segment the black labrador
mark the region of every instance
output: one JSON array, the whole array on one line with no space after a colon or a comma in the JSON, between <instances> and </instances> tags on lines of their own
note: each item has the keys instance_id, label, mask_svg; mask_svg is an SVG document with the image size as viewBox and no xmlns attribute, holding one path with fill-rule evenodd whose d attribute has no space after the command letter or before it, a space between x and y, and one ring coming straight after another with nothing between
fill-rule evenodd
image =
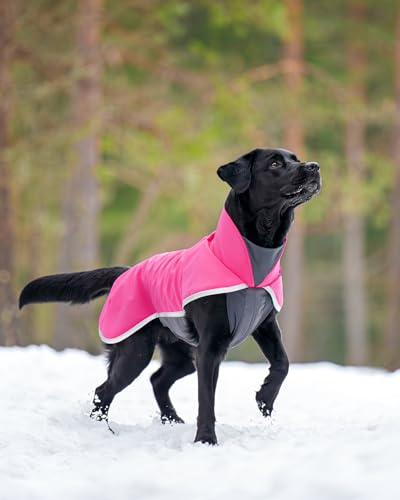
<instances>
[{"instance_id":1,"label":"black labrador","mask_svg":"<svg viewBox=\"0 0 400 500\"><path fill-rule=\"evenodd\" d=\"M108 357L108 379L96 389L92 416L98 420L107 420L109 407L115 396L132 382L150 362L157 344L163 357L161 367L150 377L155 397L160 409L162 421L182 423L169 397L169 390L175 381L198 370L198 413L196 442L216 444L214 402L220 364L226 353L232 337L227 310L227 293L200 298L186 305L185 310L192 337L198 338L198 346L194 347L179 339L156 318L138 332L117 344L107 345ZM318 162L301 162L294 153L283 149L256 149L236 160L218 168L218 176L232 187L225 203L225 209L243 236L259 247L276 248L283 244L294 218L294 209L311 198L320 191L321 181ZM127 268L115 267L85 272L56 275L37 279L27 285L21 293L20 307L32 302L64 301L74 303L84 303L107 293L118 276L125 272ZM276 317L276 310L272 309L269 316L251 333L270 363L269 373L256 395L258 407L264 416L269 416L283 381L288 373L289 361L282 342L280 329Z\"/></svg>"}]
</instances>

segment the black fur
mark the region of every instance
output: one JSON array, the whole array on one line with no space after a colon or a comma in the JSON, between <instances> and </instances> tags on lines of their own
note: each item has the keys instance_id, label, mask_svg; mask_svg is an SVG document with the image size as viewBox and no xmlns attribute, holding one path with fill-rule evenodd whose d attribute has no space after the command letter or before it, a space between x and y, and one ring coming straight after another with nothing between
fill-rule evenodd
<instances>
[{"instance_id":1,"label":"black fur","mask_svg":"<svg viewBox=\"0 0 400 500\"><path fill-rule=\"evenodd\" d=\"M95 390L93 417L99 420L107 420L109 408L116 394L130 384L150 362L156 346L160 348L162 359L161 367L150 377L163 422L183 422L177 413L169 397L169 390L175 381L193 372L197 366L199 408L195 441L216 445L214 402L220 364L226 354L231 338L226 306L226 293L199 299L188 304L185 309L192 336L200 341L198 347L194 348L178 339L157 320L150 322L138 332L119 343L106 346L108 354L108 379ZM282 244L294 219L294 209L320 191L319 165L313 162L309 163L300 162L292 152L281 149L257 149L219 168L218 175L232 187L225 204L226 209L242 235L258 245L273 248ZM107 292L116 278L124 272L126 268L112 268L83 273L75 273L41 278L29 284L21 293L20 306L33 302L64 301L74 303L83 303ZM282 383L288 373L289 363L282 341L274 310L252 335L270 363L270 371L256 395L257 405L264 416L269 416Z\"/></svg>"}]
</instances>

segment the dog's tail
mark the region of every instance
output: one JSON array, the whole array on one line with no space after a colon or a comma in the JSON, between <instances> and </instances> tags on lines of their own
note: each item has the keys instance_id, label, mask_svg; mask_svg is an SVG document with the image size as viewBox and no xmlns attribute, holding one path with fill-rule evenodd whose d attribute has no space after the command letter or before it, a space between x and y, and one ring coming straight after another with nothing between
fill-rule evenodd
<instances>
[{"instance_id":1,"label":"dog's tail","mask_svg":"<svg viewBox=\"0 0 400 500\"><path fill-rule=\"evenodd\" d=\"M108 293L116 279L122 274L127 271L128 267L113 267L96 269L92 271L58 274L41 277L30 282L25 286L20 295L19 300L19 307L21 308L30 303L58 302L68 302L72 304L83 304Z\"/></svg>"}]
</instances>

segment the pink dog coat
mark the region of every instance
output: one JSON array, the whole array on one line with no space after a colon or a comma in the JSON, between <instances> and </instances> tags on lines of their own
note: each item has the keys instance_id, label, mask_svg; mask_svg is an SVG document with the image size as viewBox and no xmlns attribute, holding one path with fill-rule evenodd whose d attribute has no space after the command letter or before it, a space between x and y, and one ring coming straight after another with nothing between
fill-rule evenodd
<instances>
[{"instance_id":1,"label":"pink dog coat","mask_svg":"<svg viewBox=\"0 0 400 500\"><path fill-rule=\"evenodd\" d=\"M283 302L283 292L280 261L285 244L277 248L266 248L258 246L243 237L224 208L215 231L190 248L156 255L141 262L126 271L114 283L102 310L99 321L99 333L102 340L107 344L117 343L135 333L151 321L157 318L178 337L193 345L198 344L191 336L184 309L187 304L199 298L222 293L227 294L227 310L232 336L231 346L237 345L253 332L274 308L279 312Z\"/></svg>"}]
</instances>

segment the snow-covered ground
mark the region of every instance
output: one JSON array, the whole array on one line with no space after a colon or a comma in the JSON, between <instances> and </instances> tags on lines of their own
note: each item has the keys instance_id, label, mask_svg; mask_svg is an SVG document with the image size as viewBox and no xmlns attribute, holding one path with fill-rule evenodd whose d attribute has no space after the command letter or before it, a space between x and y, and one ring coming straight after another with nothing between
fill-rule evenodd
<instances>
[{"instance_id":1,"label":"snow-covered ground","mask_svg":"<svg viewBox=\"0 0 400 500\"><path fill-rule=\"evenodd\" d=\"M390 374L380 370L345 368L326 363L293 366L277 400L275 417L267 421L259 413L253 396L267 372L267 366L225 362L221 370L217 396L217 429L220 445L216 447L192 443L195 432L196 402L196 381L195 374L177 382L171 392L178 413L187 420L185 425L161 425L148 377L158 366L155 361L138 380L116 398L110 412L110 422L117 435L112 435L103 424L88 419L93 389L106 378L103 358L72 350L57 354L48 347L0 348L0 499L24 500L37 499L100 500L104 499L243 500L314 500L398 500L400 495L400 371Z\"/></svg>"}]
</instances>

